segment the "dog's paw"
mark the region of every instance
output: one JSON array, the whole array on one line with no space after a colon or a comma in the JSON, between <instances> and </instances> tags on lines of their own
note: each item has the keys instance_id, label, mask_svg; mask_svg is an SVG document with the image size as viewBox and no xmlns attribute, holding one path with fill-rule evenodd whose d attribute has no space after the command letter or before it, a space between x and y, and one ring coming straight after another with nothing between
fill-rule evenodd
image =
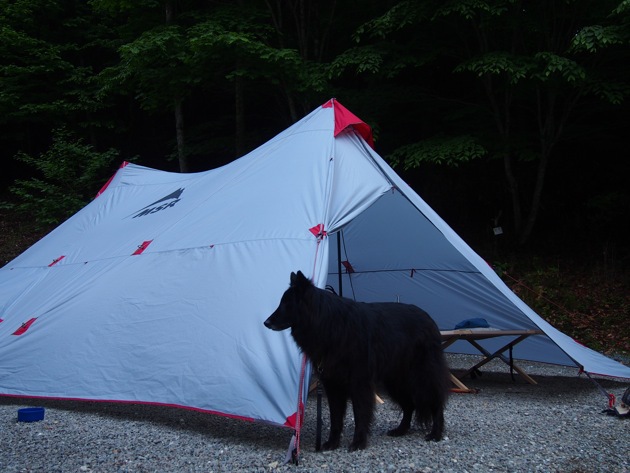
<instances>
[{"instance_id":1,"label":"dog's paw","mask_svg":"<svg viewBox=\"0 0 630 473\"><path fill-rule=\"evenodd\" d=\"M351 442L348 448L348 451L352 452L353 451L359 450L363 450L367 447L367 443L366 439L361 441L355 441Z\"/></svg>"},{"instance_id":2,"label":"dog's paw","mask_svg":"<svg viewBox=\"0 0 630 473\"><path fill-rule=\"evenodd\" d=\"M397 437L405 435L408 431L410 429L403 427L399 427L392 429L387 432L387 435L390 436Z\"/></svg>"},{"instance_id":3,"label":"dog's paw","mask_svg":"<svg viewBox=\"0 0 630 473\"><path fill-rule=\"evenodd\" d=\"M327 451L334 450L338 448L340 443L337 439L337 441L329 441L331 440L324 442L321 447L321 451Z\"/></svg>"}]
</instances>

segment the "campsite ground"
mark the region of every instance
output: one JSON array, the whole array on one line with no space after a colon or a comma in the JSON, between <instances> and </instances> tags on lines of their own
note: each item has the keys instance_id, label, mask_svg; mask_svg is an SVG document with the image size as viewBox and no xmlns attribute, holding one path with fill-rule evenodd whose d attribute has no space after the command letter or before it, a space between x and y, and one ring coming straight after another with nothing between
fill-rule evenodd
<instances>
[{"instance_id":1,"label":"campsite ground","mask_svg":"<svg viewBox=\"0 0 630 473\"><path fill-rule=\"evenodd\" d=\"M0 398L0 470L4 472L221 472L423 472L499 472L630 473L626 441L630 419L609 416L602 412L607 400L593 382L578 374L576 369L529 363L520 365L539 382L533 386L518 378L512 380L505 364L492 362L484 368L482 377L466 382L480 391L476 394L452 394L446 412L446 438L440 442L424 442L417 427L404 437L390 438L384 433L400 420L399 410L387 397L378 405L368 449L349 453L344 447L332 452L315 453L316 427L316 396L312 393L307 402L299 467L282 463L292 433L287 429L164 406L61 401L43 401L46 411L45 421L30 423L16 422L18 408L35 405L26 399ZM598 379L602 386L619 398L628 384L617 380ZM450 355L449 362L452 368L469 366L469 357ZM348 443L353 427L351 411L345 422L343 445ZM323 402L324 439L327 434L328 414L325 396Z\"/></svg>"},{"instance_id":2,"label":"campsite ground","mask_svg":"<svg viewBox=\"0 0 630 473\"><path fill-rule=\"evenodd\" d=\"M610 261L596 261L585 265L581 259L535 256L521 254L502 257L498 262L496 256L482 254L493 266L507 284L531 307L553 325L582 343L615 358L630 362L630 326L627 322L630 318L630 269L622 268ZM0 268L45 235L50 229L35 229L33 222L0 209Z\"/></svg>"}]
</instances>

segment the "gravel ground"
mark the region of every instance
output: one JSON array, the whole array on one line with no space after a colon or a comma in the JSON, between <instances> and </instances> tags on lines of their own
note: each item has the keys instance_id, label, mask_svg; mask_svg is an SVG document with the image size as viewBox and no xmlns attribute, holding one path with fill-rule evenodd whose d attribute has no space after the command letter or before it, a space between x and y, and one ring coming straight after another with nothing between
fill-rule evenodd
<instances>
[{"instance_id":1,"label":"gravel ground","mask_svg":"<svg viewBox=\"0 0 630 473\"><path fill-rule=\"evenodd\" d=\"M345 447L333 452L315 453L316 395L309 397L302 437L302 449L298 466L283 464L291 434L290 430L258 423L252 423L180 409L156 406L86 402L52 401L39 402L26 399L0 398L0 472L266 472L270 471L307 472L540 472L605 473L630 472L629 444L630 418L611 417L601 412L607 407L606 398L590 379L576 376L577 370L524 362L519 364L539 382L531 386L520 379L512 380L505 365L493 362L486 366L481 377L466 383L480 390L477 394L452 394L446 412L447 437L441 442L425 442L417 429L401 439L388 437L384 433L399 422L399 410L384 396L384 404L378 405L369 445L367 450L349 453ZM30 423L17 423L17 409L31 406L46 407L45 421ZM619 398L630 382L599 378L601 385ZM467 357L449 356L451 368L470 366ZM350 409L342 442L347 443L352 435L353 423ZM328 415L324 397L324 438L327 434Z\"/></svg>"}]
</instances>

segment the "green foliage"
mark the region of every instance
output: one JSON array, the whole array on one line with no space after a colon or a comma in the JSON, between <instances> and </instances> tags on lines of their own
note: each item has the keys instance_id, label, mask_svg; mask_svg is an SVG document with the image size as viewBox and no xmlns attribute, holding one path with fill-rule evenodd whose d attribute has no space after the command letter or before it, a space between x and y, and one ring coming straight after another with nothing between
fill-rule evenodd
<instances>
[{"instance_id":1,"label":"green foliage","mask_svg":"<svg viewBox=\"0 0 630 473\"><path fill-rule=\"evenodd\" d=\"M429 62L430 56L418 54L410 54L407 48L391 44L382 43L373 45L367 45L351 48L336 56L328 66L327 75L330 79L341 77L345 71L351 71L357 75L366 73L380 76L388 80L394 79L403 71L410 67L418 67Z\"/></svg>"},{"instance_id":2,"label":"green foliage","mask_svg":"<svg viewBox=\"0 0 630 473\"><path fill-rule=\"evenodd\" d=\"M369 46L361 48L352 48L342 53L333 60L329 68L329 77L339 77L346 69L350 68L354 69L357 73L370 73L375 74L380 71L385 59L384 51L376 46Z\"/></svg>"},{"instance_id":3,"label":"green foliage","mask_svg":"<svg viewBox=\"0 0 630 473\"><path fill-rule=\"evenodd\" d=\"M12 209L29 216L41 226L59 223L75 213L90 201L111 172L111 165L119 159L118 151L112 150L100 153L80 140L73 139L70 133L63 129L54 130L54 139L50 148L39 156L34 157L22 152L14 156L17 160L31 167L36 172L37 177L17 180L9 190L18 198L18 203L7 205Z\"/></svg>"},{"instance_id":4,"label":"green foliage","mask_svg":"<svg viewBox=\"0 0 630 473\"><path fill-rule=\"evenodd\" d=\"M621 0L619 4L613 11L614 14L630 14L630 0Z\"/></svg>"},{"instance_id":5,"label":"green foliage","mask_svg":"<svg viewBox=\"0 0 630 473\"><path fill-rule=\"evenodd\" d=\"M94 51L104 52L105 48L95 39L107 29L101 26L97 17L86 17L90 12L84 2L64 2L40 0L24 0L17 2L0 0L0 103L0 123L6 125L0 132L0 138L10 141L24 137L28 139L38 139L40 129L50 130L50 123L72 123L75 127L88 128L94 123L88 115L104 107L95 98L92 85ZM13 155L16 150L12 149L7 155Z\"/></svg>"},{"instance_id":6,"label":"green foliage","mask_svg":"<svg viewBox=\"0 0 630 473\"><path fill-rule=\"evenodd\" d=\"M395 32L415 23L428 19L429 11L426 2L421 2L404 0L393 5L394 6L382 15L369 21L357 28L353 36L354 41L358 43L364 35L374 38L386 39L390 35Z\"/></svg>"},{"instance_id":7,"label":"green foliage","mask_svg":"<svg viewBox=\"0 0 630 473\"><path fill-rule=\"evenodd\" d=\"M185 31L180 26L160 26L143 33L133 41L120 47L120 62L114 66L104 69L99 75L99 81L102 85L100 92L101 97L116 92L128 90L135 94L135 98L145 110L153 111L172 108L174 95L185 95L189 90L188 86L197 83L200 79L188 66L189 62L187 57L190 53Z\"/></svg>"},{"instance_id":8,"label":"green foliage","mask_svg":"<svg viewBox=\"0 0 630 473\"><path fill-rule=\"evenodd\" d=\"M583 51L593 53L597 52L600 49L614 45L623 44L627 38L625 37L623 29L617 26L608 26L594 25L582 28L575 36L572 41L571 50L575 52L579 52Z\"/></svg>"},{"instance_id":9,"label":"green foliage","mask_svg":"<svg viewBox=\"0 0 630 473\"><path fill-rule=\"evenodd\" d=\"M533 68L532 61L525 57L513 55L504 51L493 51L478 57L463 62L454 68L454 72L471 72L480 77L487 75L505 75L509 83L513 85L522 80L529 77Z\"/></svg>"},{"instance_id":10,"label":"green foliage","mask_svg":"<svg viewBox=\"0 0 630 473\"><path fill-rule=\"evenodd\" d=\"M532 78L545 81L554 75L560 75L567 83L574 83L578 81L583 81L587 78L587 73L584 67L568 57L564 57L555 53L546 51L541 51L534 54L534 59L540 67L532 73Z\"/></svg>"},{"instance_id":11,"label":"green foliage","mask_svg":"<svg viewBox=\"0 0 630 473\"><path fill-rule=\"evenodd\" d=\"M504 76L509 84L516 85L519 81L528 80L536 80L545 82L555 77L560 77L568 83L584 82L587 77L587 70L571 58L545 51L537 52L531 57L514 55L504 51L492 51L478 57L470 59L459 64L453 71L458 72L471 72L480 77L488 75Z\"/></svg>"},{"instance_id":12,"label":"green foliage","mask_svg":"<svg viewBox=\"0 0 630 473\"><path fill-rule=\"evenodd\" d=\"M297 74L304 64L296 49L274 48L267 43L270 32L266 27L248 27L242 23L234 24L234 18L221 16L197 24L189 30L191 55L189 59L190 63L205 64L221 61L226 65L225 78L231 79L237 76L250 79L263 78L270 78L279 71L290 71Z\"/></svg>"},{"instance_id":13,"label":"green foliage","mask_svg":"<svg viewBox=\"0 0 630 473\"><path fill-rule=\"evenodd\" d=\"M89 0L88 3L93 7L95 11L100 11L112 14L123 12L131 12L136 10L139 8L148 9L161 7L163 2L156 0Z\"/></svg>"},{"instance_id":14,"label":"green foliage","mask_svg":"<svg viewBox=\"0 0 630 473\"><path fill-rule=\"evenodd\" d=\"M452 137L435 137L411 144L400 147L387 157L394 167L400 165L406 170L412 168L417 167L422 163L428 163L452 166L456 167L463 163L485 156L488 152L483 146L478 143L474 137L466 135Z\"/></svg>"},{"instance_id":15,"label":"green foliage","mask_svg":"<svg viewBox=\"0 0 630 473\"><path fill-rule=\"evenodd\" d=\"M446 2L436 12L435 17L453 15L460 16L467 20L475 20L480 14L484 14L492 16L499 16L505 13L508 9L510 5L516 3L515 0L488 1L484 0L459 0Z\"/></svg>"}]
</instances>

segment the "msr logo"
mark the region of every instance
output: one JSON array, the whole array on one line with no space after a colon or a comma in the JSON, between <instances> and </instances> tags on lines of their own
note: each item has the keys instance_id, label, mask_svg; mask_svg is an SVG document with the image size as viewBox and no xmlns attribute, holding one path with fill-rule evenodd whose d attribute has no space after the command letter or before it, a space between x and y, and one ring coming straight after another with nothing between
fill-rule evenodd
<instances>
[{"instance_id":1,"label":"msr logo","mask_svg":"<svg viewBox=\"0 0 630 473\"><path fill-rule=\"evenodd\" d=\"M180 188L174 192L143 208L134 214L132 218L142 217L148 215L153 214L165 209L173 207L176 204L181 200L180 197L184 190L184 188Z\"/></svg>"}]
</instances>

